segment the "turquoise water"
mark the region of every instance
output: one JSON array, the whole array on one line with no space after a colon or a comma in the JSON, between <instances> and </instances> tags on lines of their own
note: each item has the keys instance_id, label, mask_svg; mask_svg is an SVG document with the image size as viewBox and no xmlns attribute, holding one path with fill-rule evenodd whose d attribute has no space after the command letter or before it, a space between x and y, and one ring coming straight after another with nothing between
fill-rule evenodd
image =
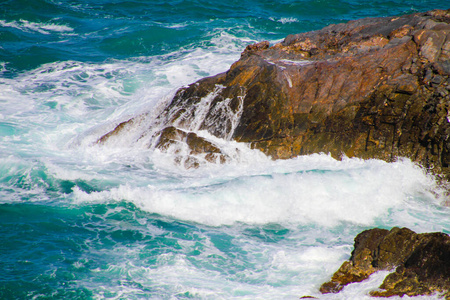
<instances>
[{"instance_id":1,"label":"turquoise water","mask_svg":"<svg viewBox=\"0 0 450 300\"><path fill-rule=\"evenodd\" d=\"M277 42L289 34L318 29L329 24L365 17L394 15L447 7L446 1L246 1L213 2L209 1L41 1L10 0L0 2L0 299L296 299L304 295L318 296L318 289L349 256L355 235L366 228L406 226L418 232L440 231L450 233L449 209L440 204L445 200L433 179L407 159L390 164L375 160L344 159L338 162L324 153L281 161L273 161L258 152L231 141L216 140L221 147L239 149L226 165L207 164L196 170L186 170L174 163L171 155L129 144L125 137L114 145L98 146L93 142L117 124L143 111L154 111L180 87L203 77L226 71L248 44L263 40ZM341 295L326 295L320 299L363 299L382 279L382 273L368 281L345 288Z\"/></svg>"}]
</instances>

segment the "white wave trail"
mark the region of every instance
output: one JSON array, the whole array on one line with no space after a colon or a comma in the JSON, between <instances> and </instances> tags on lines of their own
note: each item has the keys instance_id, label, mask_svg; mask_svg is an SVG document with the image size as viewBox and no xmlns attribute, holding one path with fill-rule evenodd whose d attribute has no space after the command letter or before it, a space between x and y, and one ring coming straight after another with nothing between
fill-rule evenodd
<instances>
[{"instance_id":1,"label":"white wave trail","mask_svg":"<svg viewBox=\"0 0 450 300\"><path fill-rule=\"evenodd\" d=\"M17 29L26 32L36 32L47 35L51 34L53 32L65 33L74 31L74 29L66 25L63 25L51 23L41 23L31 22L26 20L20 19L22 20L8 22L4 20L0 20L0 27L9 27Z\"/></svg>"},{"instance_id":2,"label":"white wave trail","mask_svg":"<svg viewBox=\"0 0 450 300\"><path fill-rule=\"evenodd\" d=\"M342 221L363 225L375 224L376 219L388 215L390 210L397 209L412 197L422 196L430 202L433 196L428 190L434 188L434 181L424 174L423 170L408 160L391 163L375 160L346 159L337 161L326 155L312 155L301 157L280 163L267 161L254 165L229 165L211 172L208 178L205 173L199 178L195 177L181 184L162 187L153 184L139 187L127 184L105 191L89 194L76 190L74 194L77 201L88 202L120 201L124 199L132 202L142 209L154 213L213 226L228 225L236 223L259 224L273 223L288 224L318 224L322 226L335 226Z\"/></svg>"}]
</instances>

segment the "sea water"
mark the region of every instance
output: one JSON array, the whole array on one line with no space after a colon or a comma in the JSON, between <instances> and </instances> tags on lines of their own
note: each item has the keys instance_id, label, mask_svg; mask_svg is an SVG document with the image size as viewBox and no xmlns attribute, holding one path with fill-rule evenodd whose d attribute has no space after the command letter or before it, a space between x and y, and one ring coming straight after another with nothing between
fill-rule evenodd
<instances>
[{"instance_id":1,"label":"sea water","mask_svg":"<svg viewBox=\"0 0 450 300\"><path fill-rule=\"evenodd\" d=\"M348 286L338 295L320 295L318 289L350 255L355 235L368 228L407 227L417 232L450 232L450 210L442 204L446 199L433 177L406 158L391 163L353 158L334 159L325 153L274 161L257 151L229 140L215 140L222 148L237 149L231 160L222 165L208 164L188 170L174 163L173 155L126 143L126 139L114 145L98 146L95 141L119 123L145 111L154 112L170 99L177 89L204 77L226 71L248 44L264 40L274 43L291 34L318 29L330 24L366 17L396 15L449 7L445 1L354 0L218 1L23 0L0 1L0 299L295 299L307 295L328 299L363 299L381 283L387 271L376 274L366 281Z\"/></svg>"}]
</instances>

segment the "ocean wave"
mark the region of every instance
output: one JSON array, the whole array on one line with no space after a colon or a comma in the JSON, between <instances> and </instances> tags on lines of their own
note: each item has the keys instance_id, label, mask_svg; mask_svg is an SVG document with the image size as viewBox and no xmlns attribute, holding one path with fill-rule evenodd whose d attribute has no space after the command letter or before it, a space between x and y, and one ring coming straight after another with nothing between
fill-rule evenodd
<instances>
[{"instance_id":1,"label":"ocean wave","mask_svg":"<svg viewBox=\"0 0 450 300\"><path fill-rule=\"evenodd\" d=\"M343 222L367 226L376 224L378 218L382 218L391 210L399 209L407 201L419 201L414 199L426 199L425 202L435 201L434 195L430 191L436 187L433 179L428 177L421 168L406 160L394 163L372 160L346 159L342 161L337 161L326 155L312 155L281 162L273 162L268 158L260 157L259 162L241 162L210 169L194 171L180 171L185 180L177 184L166 186L150 181L147 186L138 186L126 184L104 191L88 194L78 190L73 191L76 201L82 203L90 203L127 200L146 211L175 218L214 226L229 225L237 223L256 224L315 224L327 227L333 227ZM248 156L255 155L249 152Z\"/></svg>"},{"instance_id":2,"label":"ocean wave","mask_svg":"<svg viewBox=\"0 0 450 300\"><path fill-rule=\"evenodd\" d=\"M0 20L0 26L5 27L9 27L14 28L20 30L24 32L37 32L46 35L57 32L58 33L64 33L73 32L74 29L66 25L57 24L51 23L41 23L31 22L26 20L20 19L22 20L8 22L4 20Z\"/></svg>"}]
</instances>

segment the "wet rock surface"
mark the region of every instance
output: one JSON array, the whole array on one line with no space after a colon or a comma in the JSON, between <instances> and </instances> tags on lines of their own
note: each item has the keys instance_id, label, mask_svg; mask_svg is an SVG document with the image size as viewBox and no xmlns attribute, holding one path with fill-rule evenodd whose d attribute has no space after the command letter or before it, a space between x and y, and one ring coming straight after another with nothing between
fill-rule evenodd
<instances>
[{"instance_id":1,"label":"wet rock surface","mask_svg":"<svg viewBox=\"0 0 450 300\"><path fill-rule=\"evenodd\" d=\"M426 167L448 174L449 158L449 90L450 38L449 11L435 11L427 13L400 17L367 19L329 26L319 31L289 36L281 43L270 48L254 47L254 52L245 51L240 59L226 75L239 77L252 67L259 66L255 73L262 78L252 84L240 79L240 84L248 87L242 117L233 137L239 141L247 142L275 158L286 158L301 154L324 152L337 157L343 154L350 157L375 158L392 161L401 156L406 156Z\"/></svg>"},{"instance_id":2,"label":"wet rock surface","mask_svg":"<svg viewBox=\"0 0 450 300\"><path fill-rule=\"evenodd\" d=\"M185 131L205 130L217 137L247 143L276 159L284 159L300 155L323 152L338 158L342 156L366 158L375 158L392 161L400 157L407 157L429 169L448 177L450 173L450 125L449 121L450 85L450 11L437 10L428 12L396 17L363 19L329 26L321 30L288 36L284 41L271 47L268 42L249 45L243 52L240 58L227 72L203 79L179 90L158 118L159 132L170 125ZM99 140L103 143L115 133L120 134L124 126L120 124ZM154 134L154 141L160 134Z\"/></svg>"},{"instance_id":3,"label":"wet rock surface","mask_svg":"<svg viewBox=\"0 0 450 300\"><path fill-rule=\"evenodd\" d=\"M176 162L187 168L198 168L201 163L197 155L201 155L204 160L214 163L224 163L230 158L224 153L217 146L203 138L192 132L186 132L171 126L162 130L155 147L163 151L168 152L171 147L173 152L176 156ZM187 155L182 155L183 149L178 144L184 144Z\"/></svg>"},{"instance_id":4,"label":"wet rock surface","mask_svg":"<svg viewBox=\"0 0 450 300\"><path fill-rule=\"evenodd\" d=\"M394 270L384 280L378 290L372 291L371 295L376 297L430 295L437 293L442 294L446 299L450 299L450 236L442 233L430 233L418 234L406 228L394 228L390 230L374 228L363 232L356 236L353 252L349 261L344 262L337 272L333 275L330 281L323 284L320 288L321 293L337 293L350 283L363 281L375 272L382 270Z\"/></svg>"}]
</instances>

